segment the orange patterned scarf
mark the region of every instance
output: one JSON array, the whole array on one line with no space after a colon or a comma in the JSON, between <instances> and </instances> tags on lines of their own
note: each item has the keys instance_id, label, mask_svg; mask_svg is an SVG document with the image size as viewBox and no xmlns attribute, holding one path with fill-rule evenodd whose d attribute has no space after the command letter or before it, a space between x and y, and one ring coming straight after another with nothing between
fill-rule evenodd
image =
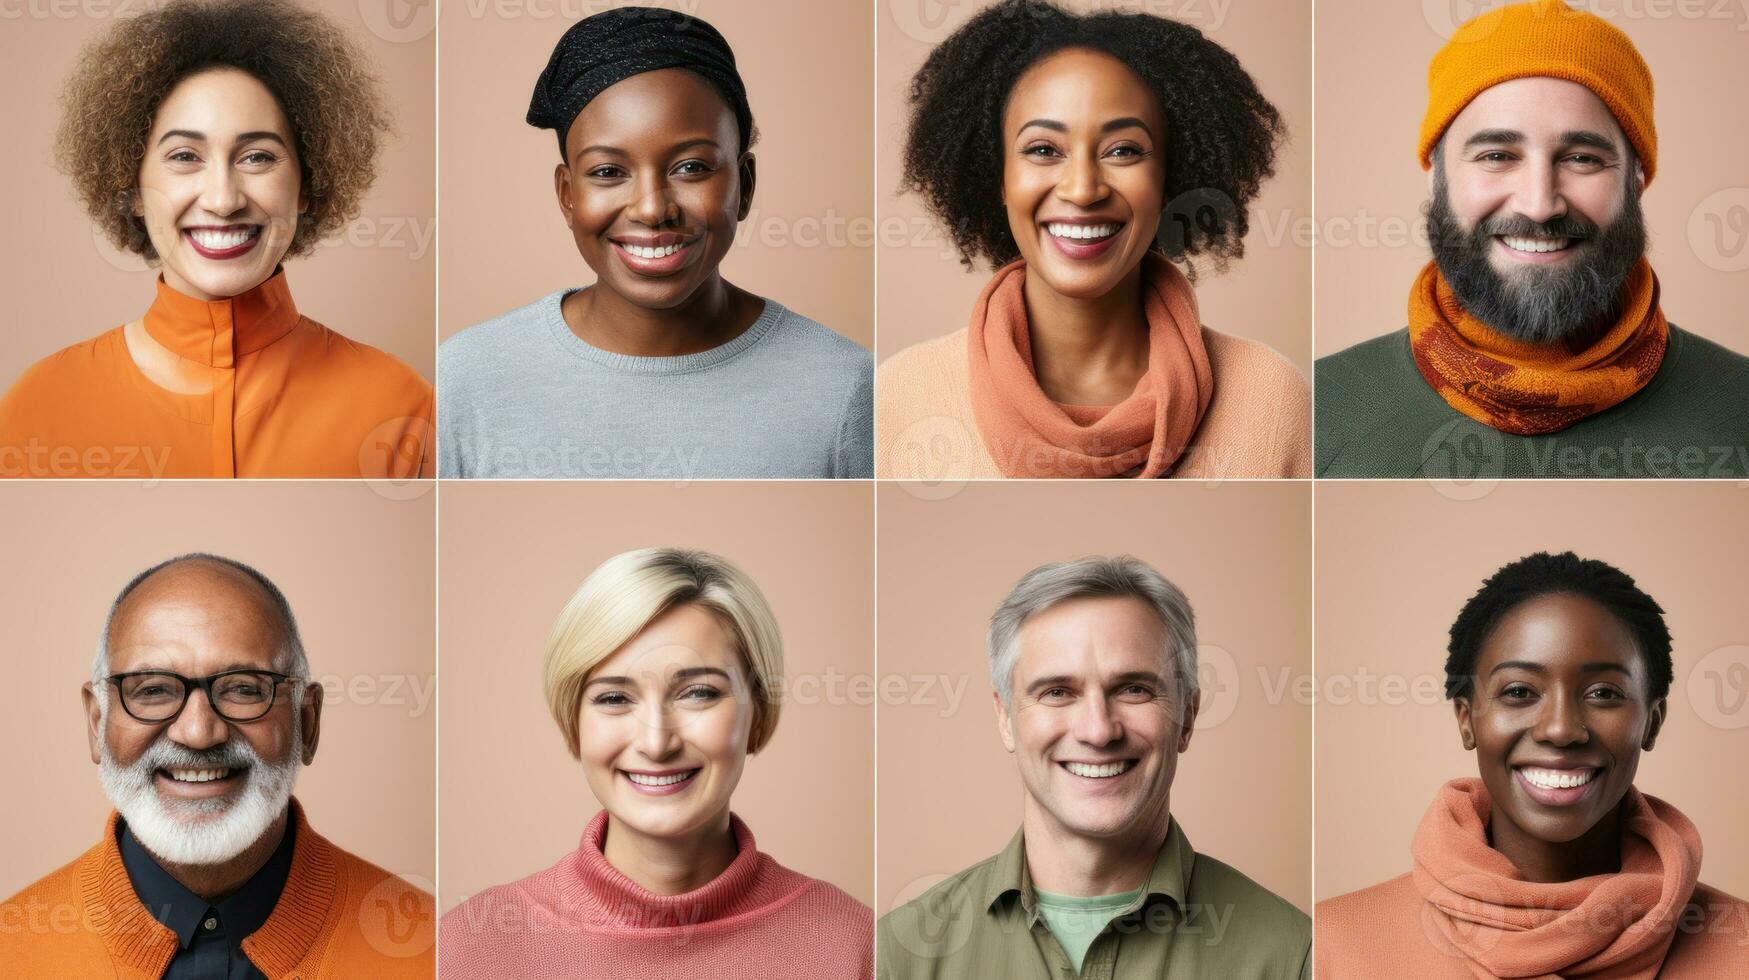
<instances>
[{"instance_id":1,"label":"orange patterned scarf","mask_svg":"<svg viewBox=\"0 0 1749 980\"><path fill-rule=\"evenodd\" d=\"M1489 845L1487 831L1492 802L1480 778L1455 779L1442 787L1419 827L1412 843L1414 885L1426 902L1421 919L1430 941L1463 956L1475 976L1578 980L1652 980L1660 970L1697 883L1702 850L1698 829L1675 807L1630 788L1622 804L1621 871L1555 883L1525 882L1508 859Z\"/></svg>"},{"instance_id":2,"label":"orange patterned scarf","mask_svg":"<svg viewBox=\"0 0 1749 980\"><path fill-rule=\"evenodd\" d=\"M1023 288L1026 271L1024 260L1016 260L998 270L980 296L968 325L969 383L973 412L987 451L1007 478L1096 477L1133 476L1146 479L1165 475L1188 447L1212 398L1214 383L1194 294L1183 274L1165 258L1150 252L1143 260L1143 305L1150 332L1147 372L1127 399L1114 406L1080 406L1055 403L1042 391L1035 377Z\"/></svg>"},{"instance_id":3,"label":"orange patterned scarf","mask_svg":"<svg viewBox=\"0 0 1749 980\"><path fill-rule=\"evenodd\" d=\"M1507 338L1477 320L1463 309L1433 262L1424 267L1411 291L1408 310L1411 351L1421 374L1447 403L1463 414L1503 432L1524 436L1551 434L1620 403L1644 387L1658 371L1668 343L1669 329L1659 303L1659 285L1647 259L1641 258L1624 283L1629 298L1619 321L1590 347L1575 354L1558 345L1531 344Z\"/></svg>"}]
</instances>

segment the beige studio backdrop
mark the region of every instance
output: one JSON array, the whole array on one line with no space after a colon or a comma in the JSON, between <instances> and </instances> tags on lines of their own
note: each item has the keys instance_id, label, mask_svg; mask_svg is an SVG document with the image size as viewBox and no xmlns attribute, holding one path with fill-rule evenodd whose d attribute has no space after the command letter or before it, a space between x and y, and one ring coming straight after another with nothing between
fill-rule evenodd
<instances>
[{"instance_id":1,"label":"beige studio backdrop","mask_svg":"<svg viewBox=\"0 0 1749 980\"><path fill-rule=\"evenodd\" d=\"M313 678L325 686L321 738L313 765L300 769L296 793L315 829L336 845L430 890L436 875L435 813L434 497L390 499L359 482L170 482L53 481L0 484L0 533L9 559L0 575L0 620L8 625L0 659L7 674L7 707L0 714L0 741L13 748L0 757L0 779L13 788L0 815L0 897L10 896L98 843L110 808L89 755L82 694L105 617L116 594L138 571L189 551L207 551L251 564L282 589L297 619Z\"/></svg>"},{"instance_id":2,"label":"beige studio backdrop","mask_svg":"<svg viewBox=\"0 0 1749 980\"><path fill-rule=\"evenodd\" d=\"M554 134L524 122L534 84L564 32L580 19L616 6L658 6L700 17L721 32L733 50L760 137L752 147L758 173L752 208L721 268L727 280L816 320L866 347L873 347L872 44L867 0L447 0L441 12L441 205L444 222L441 339L561 289L594 281L561 217L553 189L553 170L560 161Z\"/></svg>"},{"instance_id":3,"label":"beige studio backdrop","mask_svg":"<svg viewBox=\"0 0 1749 980\"><path fill-rule=\"evenodd\" d=\"M635 548L670 545L714 551L746 570L767 598L781 629L786 662L786 699L771 743L749 760L731 802L765 852L793 870L830 882L867 904L873 894L873 500L869 484L818 482L456 482L442 487L440 628L444 685L441 743L442 912L486 888L548 868L578 847L585 824L600 810L546 705L541 676L543 645L554 618L592 569L611 556Z\"/></svg>"},{"instance_id":4,"label":"beige studio backdrop","mask_svg":"<svg viewBox=\"0 0 1749 980\"><path fill-rule=\"evenodd\" d=\"M1311 9L1301 0L1055 0L1066 9L1082 13L1100 10L1149 13L1188 23L1233 53L1283 117L1288 138L1278 151L1275 176L1266 182L1252 206L1245 256L1220 276L1210 267L1195 287L1203 324L1214 329L1269 344L1310 377L1311 351L1311 238L1295 241L1295 225L1309 225L1311 196ZM993 272L982 264L966 271L947 236L936 227L916 193L899 194L911 78L937 44L994 0L874 0L878 46L878 78L879 334L878 361L907 347L965 327L977 297Z\"/></svg>"},{"instance_id":5,"label":"beige studio backdrop","mask_svg":"<svg viewBox=\"0 0 1749 980\"><path fill-rule=\"evenodd\" d=\"M0 390L9 387L30 364L59 350L142 316L153 301L157 271L139 256L115 250L83 210L68 179L53 168L53 148L62 85L83 47L120 20L162 5L162 0L21 0L0 5L0 64L7 67L7 152L0 155L0 201L12 233L0 240L0 266L5 268L4 332L0 332ZM399 19L407 7L401 0L300 0L332 18L365 51L381 79L397 125L378 162L378 176L357 217L338 235L284 266L299 312L353 340L381 349L405 361L428 380L434 379L435 252L434 99L435 52L430 30Z\"/></svg>"},{"instance_id":6,"label":"beige studio backdrop","mask_svg":"<svg viewBox=\"0 0 1749 980\"><path fill-rule=\"evenodd\" d=\"M1666 719L1654 749L1641 757L1635 786L1676 806L1696 824L1705 848L1699 879L1734 895L1749 895L1749 841L1742 819L1749 807L1749 680L1749 624L1744 617L1742 560L1749 543L1749 487L1720 482L1508 481L1446 496L1426 482L1320 482L1316 489L1317 659L1320 695L1317 707L1317 898L1321 900L1384 881L1411 870L1410 842L1438 787L1453 778L1477 776L1474 754L1463 750L1443 686L1448 630L1463 605L1498 567L1537 551L1571 551L1618 566L1663 607L1672 638L1675 670Z\"/></svg>"},{"instance_id":7,"label":"beige studio backdrop","mask_svg":"<svg viewBox=\"0 0 1749 980\"><path fill-rule=\"evenodd\" d=\"M1030 481L939 485L885 482L879 486L879 650L882 691L879 709L879 916L939 881L1002 850L1020 825L1023 791L1013 756L1005 752L996 726L984 639L990 616L1022 575L1041 564L1093 555L1129 554L1148 562L1184 591L1195 613L1204 704L1189 749L1179 760L1170 806L1196 850L1224 861L1307 912L1311 907L1311 704L1293 695L1311 671L1310 485L1286 482L1150 485Z\"/></svg>"},{"instance_id":8,"label":"beige studio backdrop","mask_svg":"<svg viewBox=\"0 0 1749 980\"><path fill-rule=\"evenodd\" d=\"M1504 4L1499 0L1433 0L1381 3L1376 0L1319 0L1316 6L1317 222L1316 356L1321 357L1405 326L1410 288L1418 271L1431 259L1424 227L1429 179L1416 158L1416 139L1426 107L1428 63L1461 23ZM1647 63L1654 81L1658 169L1642 200L1652 265L1660 281L1662 308L1672 323L1749 354L1749 322L1742 316L1749 266L1749 130L1741 125L1741 93L1749 89L1749 7L1712 0L1568 0L1569 6L1594 12L1626 33Z\"/></svg>"}]
</instances>

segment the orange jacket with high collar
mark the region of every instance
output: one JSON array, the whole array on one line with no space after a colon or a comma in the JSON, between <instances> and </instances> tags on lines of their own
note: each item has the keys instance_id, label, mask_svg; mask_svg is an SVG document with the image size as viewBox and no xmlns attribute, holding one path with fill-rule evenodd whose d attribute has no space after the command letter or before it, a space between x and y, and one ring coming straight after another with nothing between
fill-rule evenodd
<instances>
[{"instance_id":1,"label":"orange jacket with high collar","mask_svg":"<svg viewBox=\"0 0 1749 980\"><path fill-rule=\"evenodd\" d=\"M155 300L141 322L146 335L176 360L177 391L153 381L137 362L123 326L59 351L30 367L0 401L0 477L226 478L230 477L400 479L431 473L433 387L394 356L350 340L299 313L281 270L240 296L205 302L182 294L158 279Z\"/></svg>"},{"instance_id":2,"label":"orange jacket with high collar","mask_svg":"<svg viewBox=\"0 0 1749 980\"><path fill-rule=\"evenodd\" d=\"M384 870L342 850L312 830L295 798L290 808L297 827L289 878L266 924L242 941L244 953L271 980L314 980L367 977L377 980L429 980L434 974L435 919L433 897ZM117 815L111 812L101 841L78 858L0 904L0 975L15 977L95 978L137 980L161 977L180 944L174 931L160 923L138 899L121 859L117 837Z\"/></svg>"}]
</instances>

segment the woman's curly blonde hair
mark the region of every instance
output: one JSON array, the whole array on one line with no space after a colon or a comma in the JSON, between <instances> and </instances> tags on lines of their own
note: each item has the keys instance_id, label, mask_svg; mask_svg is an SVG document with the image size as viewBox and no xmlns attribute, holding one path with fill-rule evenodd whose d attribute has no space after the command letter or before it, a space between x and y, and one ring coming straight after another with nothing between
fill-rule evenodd
<instances>
[{"instance_id":1,"label":"woman's curly blonde hair","mask_svg":"<svg viewBox=\"0 0 1749 980\"><path fill-rule=\"evenodd\" d=\"M363 196L375 180L377 155L393 124L380 84L363 53L334 22L285 0L176 0L121 22L84 51L63 90L61 119L55 146L57 167L71 178L88 211L117 248L157 260L144 220L134 214L140 171L155 114L167 96L185 78L209 69L236 68L256 78L274 95L290 124L300 165L302 194L307 203L287 254L306 254L358 214Z\"/></svg>"}]
</instances>

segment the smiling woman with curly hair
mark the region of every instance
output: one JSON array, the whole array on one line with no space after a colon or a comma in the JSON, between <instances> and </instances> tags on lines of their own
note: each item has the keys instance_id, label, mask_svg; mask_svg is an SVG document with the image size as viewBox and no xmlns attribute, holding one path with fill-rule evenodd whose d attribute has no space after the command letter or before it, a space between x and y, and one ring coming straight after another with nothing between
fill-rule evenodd
<instances>
[{"instance_id":1,"label":"smiling woman with curly hair","mask_svg":"<svg viewBox=\"0 0 1749 980\"><path fill-rule=\"evenodd\" d=\"M418 475L424 468L432 408L431 387L391 354L353 342L298 313L280 261L307 253L354 217L370 185L391 114L362 52L328 19L285 0L175 0L160 8L119 22L85 50L66 83L55 155L94 221L116 247L160 266L155 297L142 317L49 356L27 370L0 402L0 475L38 477L368 477Z\"/></svg>"},{"instance_id":2,"label":"smiling woman with curly hair","mask_svg":"<svg viewBox=\"0 0 1749 980\"><path fill-rule=\"evenodd\" d=\"M995 269L965 329L902 351L881 365L877 378L877 467L892 478L1038 477L1289 477L1310 475L1309 395L1304 377L1270 347L1203 327L1191 286L1202 258L1218 272L1242 255L1248 208L1273 170L1276 149L1286 133L1280 117L1233 55L1189 26L1155 16L1106 12L1078 17L1043 0L1004 0L973 17L934 51L912 81L903 186L920 194L970 269L980 259Z\"/></svg>"}]
</instances>

